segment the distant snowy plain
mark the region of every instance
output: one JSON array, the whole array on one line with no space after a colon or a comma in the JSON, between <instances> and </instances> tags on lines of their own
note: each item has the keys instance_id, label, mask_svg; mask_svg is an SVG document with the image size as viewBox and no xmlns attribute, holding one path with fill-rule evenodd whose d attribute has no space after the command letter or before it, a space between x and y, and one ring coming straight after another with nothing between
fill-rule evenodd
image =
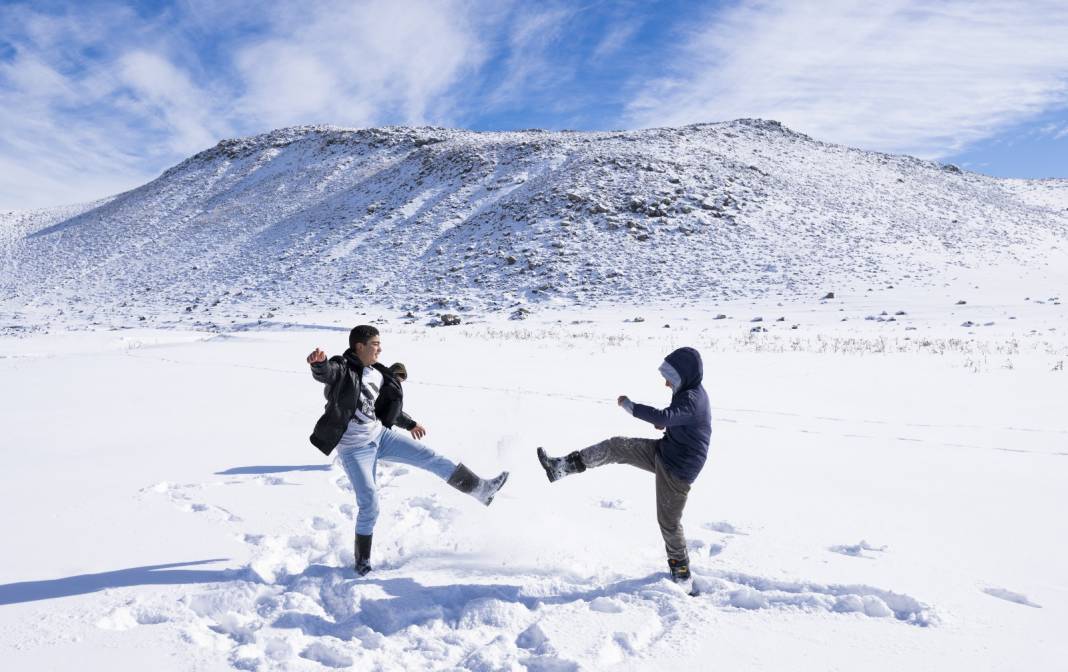
<instances>
[{"instance_id":1,"label":"distant snowy plain","mask_svg":"<svg viewBox=\"0 0 1068 672\"><path fill-rule=\"evenodd\" d=\"M704 309L613 309L548 311L524 322L488 319L459 327L429 328L388 312L292 314L249 329L223 333L140 329L61 332L0 340L5 467L0 478L5 556L0 584L0 646L6 669L113 669L279 670L854 669L1054 670L1066 657L1065 518L1068 442L1065 310L1054 295L1025 297L1017 287L976 288L963 282L941 294L897 292L781 306L771 302L726 303ZM340 353L349 326L372 320L383 330L384 361L403 360L411 371L406 408L430 429L427 444L487 475L507 467L512 479L488 510L416 469L381 465L382 505L371 576L358 580L351 571L354 500L342 470L306 442L322 398L302 359L315 346ZM668 351L685 343L705 353L706 385L714 404L713 442L707 467L695 485L684 519L700 596L689 598L667 580L650 475L619 465L548 484L533 455L537 445L559 454L616 434L655 436L656 431L622 413L612 401L620 393L656 405L669 401L655 368Z\"/></svg>"},{"instance_id":2,"label":"distant snowy plain","mask_svg":"<svg viewBox=\"0 0 1068 672\"><path fill-rule=\"evenodd\" d=\"M1068 181L1000 180L928 162L828 145L759 119L672 129L602 133L476 133L435 129L305 127L220 143L131 192L82 206L0 216L0 436L6 465L0 472L0 662L5 670L710 670L1055 670L1067 660L1068 452ZM424 472L385 464L371 575L358 580L352 572L355 499L341 468L306 441L323 401L303 359L316 346L340 354L350 328L363 321L382 328L385 360L407 363L406 409L429 429L427 445L485 475L509 468L512 478L488 510ZM713 409L712 446L683 518L700 596L691 598L668 581L649 474L611 465L549 485L534 457L537 445L559 455L613 435L657 436L613 403L620 393L656 406L669 403L656 366L682 344L701 350ZM459 315L460 326L439 327L443 312Z\"/></svg>"}]
</instances>

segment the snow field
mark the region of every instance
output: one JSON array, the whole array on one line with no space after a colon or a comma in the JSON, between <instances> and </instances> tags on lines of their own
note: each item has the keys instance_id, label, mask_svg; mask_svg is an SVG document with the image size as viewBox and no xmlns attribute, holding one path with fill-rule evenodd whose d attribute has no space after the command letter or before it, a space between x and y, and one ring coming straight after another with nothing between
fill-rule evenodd
<instances>
[{"instance_id":1,"label":"snow field","mask_svg":"<svg viewBox=\"0 0 1068 672\"><path fill-rule=\"evenodd\" d=\"M911 347L874 349L879 328L868 323L846 336L830 311L795 347L779 333L748 336L745 323L712 320L706 312L682 312L636 324L582 314L590 323L498 323L432 331L417 325L383 324L383 362L404 361L410 371L405 408L429 429L428 445L488 476L511 469L510 482L488 509L417 469L380 464L381 514L376 531L372 575L358 580L351 571L354 500L344 473L305 440L323 400L302 359L315 346L340 353L348 330L326 318L293 320L308 327L219 334L173 331L78 332L0 341L7 466L0 485L5 511L0 534L27 550L8 554L0 582L0 647L14 669L39 669L74 659L114 669L668 669L828 669L835 668L1048 669L1066 653L1061 640L1068 598L1061 586L1068 428L1062 418L1067 379L1048 365L1066 349L1056 332L1034 348L1024 336L991 332L959 344L955 316L923 323L927 338L947 344L945 355ZM700 596L690 599L667 580L649 475L621 466L601 468L548 485L532 454L538 444L557 455L615 434L656 435L614 406L616 395L667 404L655 366L672 347L688 342L703 350L714 419L709 463L693 490L684 519ZM975 352L996 353L1015 337L1014 368L967 365ZM1047 306L1020 306L1021 330L1038 322ZM854 339L838 350L819 345L838 337Z\"/></svg>"}]
</instances>

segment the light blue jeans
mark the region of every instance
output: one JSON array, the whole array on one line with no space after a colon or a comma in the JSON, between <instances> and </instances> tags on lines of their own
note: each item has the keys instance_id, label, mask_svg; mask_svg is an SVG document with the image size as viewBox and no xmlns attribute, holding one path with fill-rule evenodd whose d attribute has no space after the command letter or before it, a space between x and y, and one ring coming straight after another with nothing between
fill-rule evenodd
<instances>
[{"instance_id":1,"label":"light blue jeans","mask_svg":"<svg viewBox=\"0 0 1068 672\"><path fill-rule=\"evenodd\" d=\"M344 448L340 452L340 461L348 476L355 492L358 509L356 520L356 533L362 535L372 534L379 512L376 471L378 460L405 464L429 471L446 481L453 473L458 465L439 455L418 441L386 427L377 440L360 446Z\"/></svg>"}]
</instances>

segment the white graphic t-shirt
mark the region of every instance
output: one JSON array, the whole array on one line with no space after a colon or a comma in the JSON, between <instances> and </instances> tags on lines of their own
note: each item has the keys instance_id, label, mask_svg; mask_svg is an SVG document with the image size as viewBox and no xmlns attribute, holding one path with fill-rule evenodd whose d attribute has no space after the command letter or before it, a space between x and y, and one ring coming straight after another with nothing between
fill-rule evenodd
<instances>
[{"instance_id":1,"label":"white graphic t-shirt","mask_svg":"<svg viewBox=\"0 0 1068 672\"><path fill-rule=\"evenodd\" d=\"M340 447L359 447L378 439L384 428L375 415L374 406L383 382L383 377L381 373L372 367L365 367L362 372L362 384L355 413L346 430L339 444Z\"/></svg>"}]
</instances>

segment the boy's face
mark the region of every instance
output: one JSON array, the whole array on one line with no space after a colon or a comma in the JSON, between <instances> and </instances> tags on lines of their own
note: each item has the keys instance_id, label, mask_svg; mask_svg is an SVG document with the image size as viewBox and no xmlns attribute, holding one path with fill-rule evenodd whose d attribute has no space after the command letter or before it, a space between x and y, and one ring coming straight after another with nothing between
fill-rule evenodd
<instances>
[{"instance_id":1,"label":"boy's face","mask_svg":"<svg viewBox=\"0 0 1068 672\"><path fill-rule=\"evenodd\" d=\"M381 345L381 340L379 336L373 336L365 343L357 343L355 349L357 357L364 366L371 366L377 362L382 350Z\"/></svg>"}]
</instances>

